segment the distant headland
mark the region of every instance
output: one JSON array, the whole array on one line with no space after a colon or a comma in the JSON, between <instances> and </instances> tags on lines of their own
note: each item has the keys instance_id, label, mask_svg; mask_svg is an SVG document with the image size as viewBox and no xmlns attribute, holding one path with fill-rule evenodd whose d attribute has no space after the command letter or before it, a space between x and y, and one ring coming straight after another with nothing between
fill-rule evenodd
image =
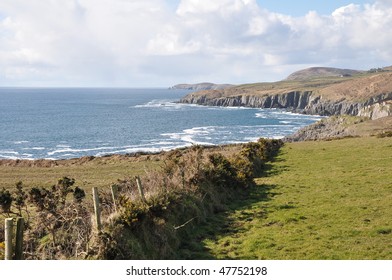
<instances>
[{"instance_id":1,"label":"distant headland","mask_svg":"<svg viewBox=\"0 0 392 280\"><path fill-rule=\"evenodd\" d=\"M204 83L188 84L178 84L171 87L168 89L174 89L191 90L195 91L204 90L215 90L229 88L235 86L231 84L218 84L206 82L202 82Z\"/></svg>"}]
</instances>

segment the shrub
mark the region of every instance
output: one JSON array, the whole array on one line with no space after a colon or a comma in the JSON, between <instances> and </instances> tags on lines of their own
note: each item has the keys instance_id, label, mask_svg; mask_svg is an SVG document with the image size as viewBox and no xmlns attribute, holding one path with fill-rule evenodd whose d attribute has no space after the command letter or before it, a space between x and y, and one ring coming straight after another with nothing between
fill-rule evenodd
<instances>
[{"instance_id":1,"label":"shrub","mask_svg":"<svg viewBox=\"0 0 392 280\"><path fill-rule=\"evenodd\" d=\"M251 187L255 185L255 183L253 179L255 174L256 174L255 170L256 168L252 162L248 160L248 159L241 156L237 156L231 159L231 161L232 165L236 171L236 179L240 184L242 186L246 188Z\"/></svg>"},{"instance_id":2,"label":"shrub","mask_svg":"<svg viewBox=\"0 0 392 280\"><path fill-rule=\"evenodd\" d=\"M13 199L11 194L7 189L6 191L4 187L0 192L0 203L1 211L4 213L9 214L10 212L11 207Z\"/></svg>"},{"instance_id":3,"label":"shrub","mask_svg":"<svg viewBox=\"0 0 392 280\"><path fill-rule=\"evenodd\" d=\"M29 214L29 212L27 208L26 201L28 197L23 188L23 183L20 181L16 183L16 190L13 198L15 202L14 204L18 212L18 216L22 216L22 210L24 210L28 216Z\"/></svg>"},{"instance_id":4,"label":"shrub","mask_svg":"<svg viewBox=\"0 0 392 280\"><path fill-rule=\"evenodd\" d=\"M0 242L0 260L4 260L5 254L5 246L4 242Z\"/></svg>"},{"instance_id":5,"label":"shrub","mask_svg":"<svg viewBox=\"0 0 392 280\"><path fill-rule=\"evenodd\" d=\"M215 186L225 188L230 187L232 188L239 187L240 183L237 179L237 174L236 170L232 166L229 160L221 154L214 153L208 156L210 165L207 165L204 172L204 178L210 182Z\"/></svg>"},{"instance_id":6,"label":"shrub","mask_svg":"<svg viewBox=\"0 0 392 280\"><path fill-rule=\"evenodd\" d=\"M31 253L33 256L38 254L42 257L50 259L57 258L67 258L74 257L87 249L91 231L91 216L90 211L81 203L85 195L84 191L77 187L73 188L75 180L67 177L63 177L54 185L50 189L35 187L30 190L28 196L28 200L36 209L36 223L30 232L30 244L33 249ZM73 193L74 197L73 201L68 200L68 194ZM41 239L39 243L34 242L34 239ZM50 236L50 238L45 237Z\"/></svg>"},{"instance_id":7,"label":"shrub","mask_svg":"<svg viewBox=\"0 0 392 280\"><path fill-rule=\"evenodd\" d=\"M379 138L392 137L392 131L385 131L387 132L382 132L377 134L376 137Z\"/></svg>"}]
</instances>

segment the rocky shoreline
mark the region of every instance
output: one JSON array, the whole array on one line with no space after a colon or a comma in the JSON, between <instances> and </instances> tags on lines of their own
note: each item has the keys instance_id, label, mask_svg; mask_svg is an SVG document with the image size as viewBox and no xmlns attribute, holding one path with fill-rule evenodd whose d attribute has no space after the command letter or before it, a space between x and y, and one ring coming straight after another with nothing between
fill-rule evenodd
<instances>
[{"instance_id":1,"label":"rocky shoreline","mask_svg":"<svg viewBox=\"0 0 392 280\"><path fill-rule=\"evenodd\" d=\"M392 74L389 70L381 73L363 73L356 77L323 77L292 81L285 80L278 82L243 85L225 89L200 91L191 93L181 99L180 103L194 104L212 106L234 107L238 106L256 108L276 108L285 109L291 112L305 114L326 116L330 117L300 130L295 134L285 138L285 141L293 141L316 140L354 136L373 135L387 131L392 131Z\"/></svg>"},{"instance_id":2,"label":"rocky shoreline","mask_svg":"<svg viewBox=\"0 0 392 280\"><path fill-rule=\"evenodd\" d=\"M339 115L348 115L366 117L371 119L375 119L392 115L392 92L378 95L362 102L356 102L344 100L329 100L324 98L318 94L310 91L293 91L280 94L259 96L257 95L243 95L224 97L210 97L208 91L204 94L190 94L181 99L180 103L194 104L212 106L240 106L256 108L279 108L286 109L292 112L305 114L326 116Z\"/></svg>"},{"instance_id":3,"label":"rocky shoreline","mask_svg":"<svg viewBox=\"0 0 392 280\"><path fill-rule=\"evenodd\" d=\"M310 141L349 137L366 136L374 135L387 131L392 131L392 93L379 95L363 102L351 102L343 100L334 102L330 100L325 100L321 97L311 92L291 92L287 93L267 96L250 96L216 97L210 98L207 94L199 95L194 95L190 94L181 100L182 103L194 104L212 106L240 106L256 108L277 108L286 109L291 112L314 115L328 116L328 117L316 123L301 129L292 135L288 136L283 139L285 142Z\"/></svg>"},{"instance_id":4,"label":"rocky shoreline","mask_svg":"<svg viewBox=\"0 0 392 280\"><path fill-rule=\"evenodd\" d=\"M284 138L283 139L284 142L313 141L338 139L351 137L377 136L385 134L390 135L392 132L392 116L383 117L373 120L364 117L360 117L344 115L332 116L328 118L325 118L313 124L299 130L295 133Z\"/></svg>"},{"instance_id":5,"label":"rocky shoreline","mask_svg":"<svg viewBox=\"0 0 392 280\"><path fill-rule=\"evenodd\" d=\"M392 72L389 70L384 70L380 73L369 72L355 75L342 75L338 77L335 75L331 76L331 70L327 68L312 68L307 70L309 78L305 79L283 80L278 82L249 84L236 86L224 89L208 90L193 92L189 94L180 100L181 103L215 106L240 106L258 108L279 108L286 109L292 112L306 114L327 116L340 115L347 115L365 117L372 119L376 119L392 115ZM317 77L313 75L320 75L320 69L324 71L328 76ZM302 73L304 70L295 73ZM334 69L335 72L340 69Z\"/></svg>"}]
</instances>

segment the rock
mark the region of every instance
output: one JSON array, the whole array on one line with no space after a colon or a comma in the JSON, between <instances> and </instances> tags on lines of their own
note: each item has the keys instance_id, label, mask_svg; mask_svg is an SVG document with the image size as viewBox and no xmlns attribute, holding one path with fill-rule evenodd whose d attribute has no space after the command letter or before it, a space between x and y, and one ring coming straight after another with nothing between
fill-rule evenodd
<instances>
[{"instance_id":1,"label":"rock","mask_svg":"<svg viewBox=\"0 0 392 280\"><path fill-rule=\"evenodd\" d=\"M356 124L366 121L366 118L361 117L343 116L335 116L323 119L313 124L303 128L299 130L295 133L289 136L287 136L282 140L285 142L310 141L320 140L349 137L356 136L356 134L351 131L350 127Z\"/></svg>"}]
</instances>

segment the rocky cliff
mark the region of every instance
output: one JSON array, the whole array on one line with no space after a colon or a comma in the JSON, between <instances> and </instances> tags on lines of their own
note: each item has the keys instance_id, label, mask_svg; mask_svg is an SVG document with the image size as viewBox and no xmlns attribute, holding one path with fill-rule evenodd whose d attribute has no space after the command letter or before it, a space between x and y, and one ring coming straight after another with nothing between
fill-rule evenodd
<instances>
[{"instance_id":1,"label":"rocky cliff","mask_svg":"<svg viewBox=\"0 0 392 280\"><path fill-rule=\"evenodd\" d=\"M258 108L283 108L295 112L307 114L327 116L334 115L342 115L365 116L374 119L386 116L392 115L392 92L388 94L383 94L362 102L355 102L343 100L338 101L324 100L320 95L307 91L302 92L291 92L267 96L259 96L253 95L210 98L208 94L195 96L191 94L180 100L181 103L186 103L213 106L240 106Z\"/></svg>"},{"instance_id":2,"label":"rocky cliff","mask_svg":"<svg viewBox=\"0 0 392 280\"><path fill-rule=\"evenodd\" d=\"M300 88L299 84L289 86L276 83L267 87L264 83L262 87L232 88L225 90L220 90L204 91L190 94L181 99L180 102L185 103L214 106L241 106L257 108L283 108L295 112L301 113L327 116L334 115L341 115L364 116L373 119L392 115L392 73L356 79L352 79L330 83L317 87L313 85L307 90L302 88L295 91L295 87Z\"/></svg>"}]
</instances>

